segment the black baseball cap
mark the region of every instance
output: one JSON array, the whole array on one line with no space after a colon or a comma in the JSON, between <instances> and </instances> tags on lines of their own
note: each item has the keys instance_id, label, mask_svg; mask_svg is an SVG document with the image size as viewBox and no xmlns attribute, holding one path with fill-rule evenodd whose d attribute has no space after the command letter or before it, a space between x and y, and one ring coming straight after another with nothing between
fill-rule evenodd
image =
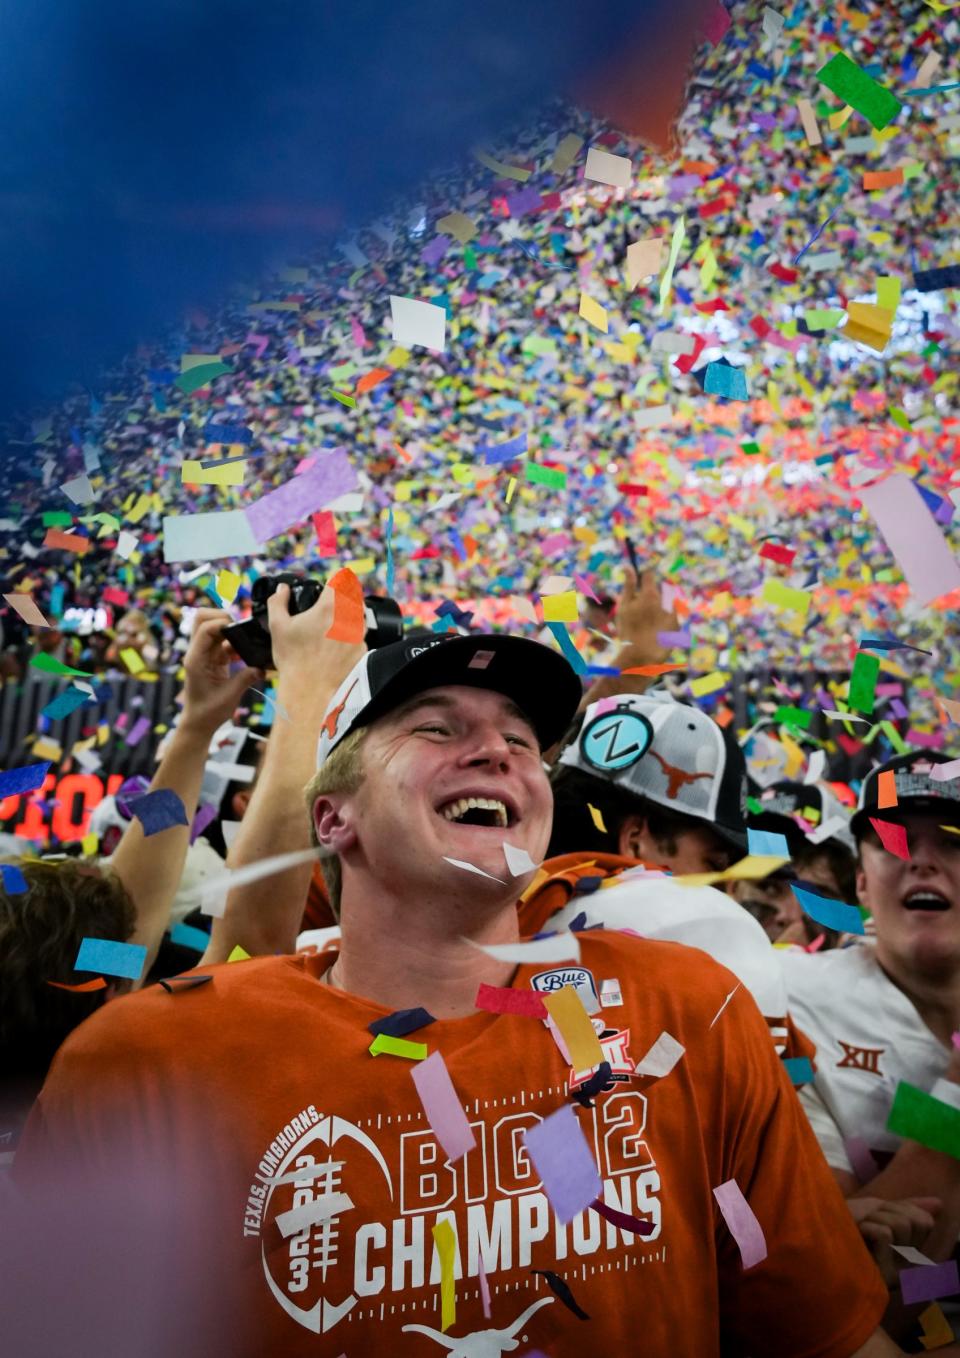
<instances>
[{"instance_id":1,"label":"black baseball cap","mask_svg":"<svg viewBox=\"0 0 960 1358\"><path fill-rule=\"evenodd\" d=\"M931 777L930 771L934 765L952 762L955 757L939 751L912 751L894 757L869 771L862 783L857 810L851 820L851 828L858 841L870 828L870 818L897 823L902 812L926 812L937 815L947 824L960 824L960 779L938 780ZM879 777L884 772L893 772L897 806L878 807Z\"/></svg>"},{"instance_id":2,"label":"black baseball cap","mask_svg":"<svg viewBox=\"0 0 960 1358\"><path fill-rule=\"evenodd\" d=\"M836 840L853 853L855 846L849 827L850 814L826 783L807 783L785 780L773 784L754 795L762 810L749 816L749 828L784 834L792 856L808 844L817 844L827 838ZM814 827L809 833L798 818L812 822ZM829 835L819 834L826 829L831 830ZM814 816L805 814L812 811Z\"/></svg>"},{"instance_id":3,"label":"black baseball cap","mask_svg":"<svg viewBox=\"0 0 960 1358\"><path fill-rule=\"evenodd\" d=\"M367 652L345 679L328 706L321 729L316 762L319 767L347 734L376 720L420 692L447 686L467 686L499 692L513 701L533 726L543 750L560 740L575 715L583 693L579 678L565 658L538 641L502 634L432 634L427 631Z\"/></svg>"}]
</instances>

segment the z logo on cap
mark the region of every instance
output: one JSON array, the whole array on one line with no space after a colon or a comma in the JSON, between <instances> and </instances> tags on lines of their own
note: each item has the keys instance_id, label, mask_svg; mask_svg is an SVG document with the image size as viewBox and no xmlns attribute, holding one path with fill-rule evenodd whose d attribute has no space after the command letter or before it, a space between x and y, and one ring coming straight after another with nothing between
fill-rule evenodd
<instances>
[{"instance_id":1,"label":"z logo on cap","mask_svg":"<svg viewBox=\"0 0 960 1358\"><path fill-rule=\"evenodd\" d=\"M648 749L653 739L653 728L647 718L627 707L621 707L594 718L584 730L581 736L580 747L584 757L593 767L606 771L621 770L637 762Z\"/></svg>"}]
</instances>

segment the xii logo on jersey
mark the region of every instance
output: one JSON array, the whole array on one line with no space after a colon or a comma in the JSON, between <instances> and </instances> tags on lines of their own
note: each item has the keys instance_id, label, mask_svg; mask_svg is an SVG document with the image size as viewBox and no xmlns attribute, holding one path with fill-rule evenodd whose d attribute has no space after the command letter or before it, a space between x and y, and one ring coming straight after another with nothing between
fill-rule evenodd
<instances>
[{"instance_id":1,"label":"xii logo on jersey","mask_svg":"<svg viewBox=\"0 0 960 1358\"><path fill-rule=\"evenodd\" d=\"M599 1038L604 1061L609 1065L611 1082L625 1082L635 1075L635 1067L628 1051L630 1036L630 1028L622 1030L606 1029L600 1020L591 1020ZM585 1084L599 1067L595 1066L585 1071L570 1071L568 1082L568 1089L571 1093Z\"/></svg>"},{"instance_id":2,"label":"xii logo on jersey","mask_svg":"<svg viewBox=\"0 0 960 1358\"><path fill-rule=\"evenodd\" d=\"M885 1048L875 1049L857 1046L838 1040L838 1044L844 1052L842 1059L837 1063L837 1069L855 1069L883 1077L879 1067L879 1059L885 1052Z\"/></svg>"}]
</instances>

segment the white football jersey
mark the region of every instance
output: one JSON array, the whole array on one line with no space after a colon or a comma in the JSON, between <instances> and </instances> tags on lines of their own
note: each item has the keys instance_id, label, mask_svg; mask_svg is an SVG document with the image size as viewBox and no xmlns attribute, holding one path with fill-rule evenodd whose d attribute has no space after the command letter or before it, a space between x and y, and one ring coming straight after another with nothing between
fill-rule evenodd
<instances>
[{"instance_id":1,"label":"white football jersey","mask_svg":"<svg viewBox=\"0 0 960 1358\"><path fill-rule=\"evenodd\" d=\"M676 942L698 948L729 969L751 992L764 1017L782 1020L787 1012L786 990L776 954L762 926L731 898L712 887L683 886L660 874L627 872L611 880L615 883L591 894L574 896L566 907L550 918L549 929L566 928L578 915L585 914L587 925L602 923L609 930L629 928L646 938ZM781 1041L786 1032L772 1031L776 1042Z\"/></svg>"},{"instance_id":2,"label":"white football jersey","mask_svg":"<svg viewBox=\"0 0 960 1358\"><path fill-rule=\"evenodd\" d=\"M832 1127L801 1090L801 1098L829 1164L835 1169L854 1170L844 1142L859 1137L872 1152L894 1153L901 1139L885 1129L898 1082L904 1080L928 1092L945 1073L950 1053L927 1026L910 1000L882 971L871 943L863 943L825 953L808 954L800 950L775 950L782 964L791 1016L817 1046L815 1090L836 1126Z\"/></svg>"}]
</instances>

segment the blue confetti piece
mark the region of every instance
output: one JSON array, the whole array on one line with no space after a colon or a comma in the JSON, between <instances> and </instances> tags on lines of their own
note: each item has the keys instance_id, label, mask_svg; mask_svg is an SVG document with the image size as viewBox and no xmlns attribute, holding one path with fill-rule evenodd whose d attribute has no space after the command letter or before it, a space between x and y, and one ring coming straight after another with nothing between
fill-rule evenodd
<instances>
[{"instance_id":1,"label":"blue confetti piece","mask_svg":"<svg viewBox=\"0 0 960 1358\"><path fill-rule=\"evenodd\" d=\"M960 264L926 270L914 271L914 286L917 291L924 293L960 287Z\"/></svg>"},{"instance_id":2,"label":"blue confetti piece","mask_svg":"<svg viewBox=\"0 0 960 1358\"><path fill-rule=\"evenodd\" d=\"M0 874L2 878L4 890L10 895L25 894L28 890L28 885L25 877L20 868L12 864L0 864Z\"/></svg>"},{"instance_id":3,"label":"blue confetti piece","mask_svg":"<svg viewBox=\"0 0 960 1358\"><path fill-rule=\"evenodd\" d=\"M820 896L795 884L791 884L794 895L807 915L823 927L837 931L862 935L865 931L862 916L858 908L843 902Z\"/></svg>"},{"instance_id":4,"label":"blue confetti piece","mask_svg":"<svg viewBox=\"0 0 960 1358\"><path fill-rule=\"evenodd\" d=\"M20 767L0 773L0 798L25 793L41 787L50 767L49 761Z\"/></svg>"},{"instance_id":5,"label":"blue confetti piece","mask_svg":"<svg viewBox=\"0 0 960 1358\"><path fill-rule=\"evenodd\" d=\"M814 1079L814 1072L809 1057L800 1057L784 1058L782 1063L788 1074L793 1085L797 1086L812 1083Z\"/></svg>"},{"instance_id":6,"label":"blue confetti piece","mask_svg":"<svg viewBox=\"0 0 960 1358\"><path fill-rule=\"evenodd\" d=\"M748 828L748 851L750 855L790 858L790 853L786 837L780 833Z\"/></svg>"},{"instance_id":7,"label":"blue confetti piece","mask_svg":"<svg viewBox=\"0 0 960 1358\"><path fill-rule=\"evenodd\" d=\"M722 360L718 360L707 365L704 381L704 390L706 394L714 395L734 400L748 400L749 396L745 371Z\"/></svg>"},{"instance_id":8,"label":"blue confetti piece","mask_svg":"<svg viewBox=\"0 0 960 1358\"><path fill-rule=\"evenodd\" d=\"M189 823L182 800L172 789L164 788L149 792L128 802L131 812L141 821L144 836L148 837L178 825L188 826Z\"/></svg>"},{"instance_id":9,"label":"blue confetti piece","mask_svg":"<svg viewBox=\"0 0 960 1358\"><path fill-rule=\"evenodd\" d=\"M212 422L208 422L203 431L205 442L227 444L242 444L249 445L252 441L253 435L251 430L245 426L237 424L219 424Z\"/></svg>"},{"instance_id":10,"label":"blue confetti piece","mask_svg":"<svg viewBox=\"0 0 960 1358\"><path fill-rule=\"evenodd\" d=\"M512 439L498 445L484 445L480 450L484 456L484 460L487 465L495 465L516 460L526 455L527 451L527 433L526 430Z\"/></svg>"},{"instance_id":11,"label":"blue confetti piece","mask_svg":"<svg viewBox=\"0 0 960 1358\"><path fill-rule=\"evenodd\" d=\"M574 645L570 637L565 624L561 622L548 622L547 626L556 640L563 654L577 674L582 675L586 673L586 664Z\"/></svg>"},{"instance_id":12,"label":"blue confetti piece","mask_svg":"<svg viewBox=\"0 0 960 1358\"><path fill-rule=\"evenodd\" d=\"M53 698L42 710L40 715L51 720L58 720L67 716L81 706L96 701L85 692L71 686Z\"/></svg>"},{"instance_id":13,"label":"blue confetti piece","mask_svg":"<svg viewBox=\"0 0 960 1358\"><path fill-rule=\"evenodd\" d=\"M381 1034L399 1038L431 1024L437 1020L427 1010L421 1007L395 1011L380 1019L375 1020L368 1025L368 1031L375 1036Z\"/></svg>"},{"instance_id":14,"label":"blue confetti piece","mask_svg":"<svg viewBox=\"0 0 960 1358\"><path fill-rule=\"evenodd\" d=\"M145 966L147 951L145 946L131 944L99 938L86 937L81 942L74 966L76 971L87 971L135 980L139 979Z\"/></svg>"},{"instance_id":15,"label":"blue confetti piece","mask_svg":"<svg viewBox=\"0 0 960 1358\"><path fill-rule=\"evenodd\" d=\"M200 928L188 925L183 922L179 922L170 929L169 934L171 942L194 950L200 953L204 953L210 942L210 935Z\"/></svg>"}]
</instances>

